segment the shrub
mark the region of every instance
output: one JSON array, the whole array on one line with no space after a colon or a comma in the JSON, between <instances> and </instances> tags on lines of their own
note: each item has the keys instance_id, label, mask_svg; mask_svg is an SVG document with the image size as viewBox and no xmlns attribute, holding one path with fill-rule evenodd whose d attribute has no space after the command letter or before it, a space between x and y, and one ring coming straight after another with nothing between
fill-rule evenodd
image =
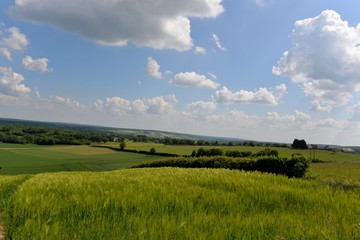
<instances>
[{"instance_id":1,"label":"shrub","mask_svg":"<svg viewBox=\"0 0 360 240\"><path fill-rule=\"evenodd\" d=\"M223 151L222 150L217 148L213 148L209 149L199 148L197 152L196 153L196 157L200 157L207 156L207 157L214 156L221 156L223 155Z\"/></svg>"},{"instance_id":2,"label":"shrub","mask_svg":"<svg viewBox=\"0 0 360 240\"><path fill-rule=\"evenodd\" d=\"M229 157L238 158L244 157L248 157L252 156L252 152L250 151L245 152L235 151L226 151L225 156Z\"/></svg>"},{"instance_id":3,"label":"shrub","mask_svg":"<svg viewBox=\"0 0 360 240\"><path fill-rule=\"evenodd\" d=\"M153 147L152 147L149 152L151 153L149 154L155 154L156 153L156 149Z\"/></svg>"},{"instance_id":4,"label":"shrub","mask_svg":"<svg viewBox=\"0 0 360 240\"><path fill-rule=\"evenodd\" d=\"M263 150L262 150L255 154L254 155L255 157L266 156L275 156L275 157L279 156L279 155L278 151L274 149L267 148Z\"/></svg>"},{"instance_id":5,"label":"shrub","mask_svg":"<svg viewBox=\"0 0 360 240\"><path fill-rule=\"evenodd\" d=\"M157 167L170 167L193 168L223 168L250 171L255 171L285 175L289 177L298 177L296 178L304 177L309 167L310 163L304 156L294 155L291 159L272 156L261 157L257 159L251 158L234 158L223 156L191 158L180 157L163 160L155 161L134 166L132 168Z\"/></svg>"}]
</instances>

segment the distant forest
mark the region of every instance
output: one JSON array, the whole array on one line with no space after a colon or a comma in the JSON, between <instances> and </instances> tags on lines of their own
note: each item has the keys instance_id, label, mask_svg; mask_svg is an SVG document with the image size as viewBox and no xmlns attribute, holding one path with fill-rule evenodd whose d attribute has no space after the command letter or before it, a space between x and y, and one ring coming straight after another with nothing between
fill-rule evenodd
<instances>
[{"instance_id":1,"label":"distant forest","mask_svg":"<svg viewBox=\"0 0 360 240\"><path fill-rule=\"evenodd\" d=\"M170 137L165 135L151 136L156 131L132 130L132 133L126 133L127 131L118 129L83 125L56 123L36 122L22 120L2 119L0 117L0 142L6 143L27 144L50 145L60 144L63 145L89 145L93 143L120 142L126 141L141 142L151 142L169 145L192 145L203 146L210 145L214 146L221 145L233 146L231 145L258 146L287 147L289 146L286 144L272 143L265 143L250 141L225 141L221 137L219 140L211 139L201 139L201 135L198 139L182 137L181 133L177 136L174 132L174 137Z\"/></svg>"},{"instance_id":2,"label":"distant forest","mask_svg":"<svg viewBox=\"0 0 360 240\"><path fill-rule=\"evenodd\" d=\"M78 145L89 144L93 142L108 142L113 140L114 136L108 133L103 132L99 131L90 131L76 130L64 129L52 127L31 125L19 124L0 124L0 142L9 143L26 144L51 145L57 144L74 145Z\"/></svg>"}]
</instances>

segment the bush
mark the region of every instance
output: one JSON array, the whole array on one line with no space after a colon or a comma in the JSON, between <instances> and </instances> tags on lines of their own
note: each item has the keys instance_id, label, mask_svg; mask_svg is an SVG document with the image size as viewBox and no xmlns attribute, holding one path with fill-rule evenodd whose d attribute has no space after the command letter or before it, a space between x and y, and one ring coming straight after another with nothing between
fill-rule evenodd
<instances>
[{"instance_id":1,"label":"bush","mask_svg":"<svg viewBox=\"0 0 360 240\"><path fill-rule=\"evenodd\" d=\"M278 157L279 155L278 151L273 149L273 150L269 148L265 148L267 149L262 150L255 154L254 155L255 157L266 156L273 156Z\"/></svg>"},{"instance_id":2,"label":"bush","mask_svg":"<svg viewBox=\"0 0 360 240\"><path fill-rule=\"evenodd\" d=\"M209 157L214 156L221 156L223 155L223 151L222 150L217 148L213 148L209 149L199 148L198 151L197 151L195 156L197 157L201 157L205 156ZM193 151L192 156L194 153Z\"/></svg>"},{"instance_id":3,"label":"bush","mask_svg":"<svg viewBox=\"0 0 360 240\"><path fill-rule=\"evenodd\" d=\"M250 151L245 152L235 151L226 151L225 156L230 157L237 158L248 157L252 156L252 152Z\"/></svg>"},{"instance_id":4,"label":"bush","mask_svg":"<svg viewBox=\"0 0 360 240\"><path fill-rule=\"evenodd\" d=\"M304 177L309 167L310 163L304 156L294 155L291 159L285 158L281 158L274 156L267 156L256 159L252 158L233 158L224 156L206 157L194 158L184 157L172 158L165 160L155 161L134 166L132 168L159 167L170 167L193 168L223 168L250 171L257 171L261 172L285 175L289 177L295 177L297 178Z\"/></svg>"},{"instance_id":5,"label":"bush","mask_svg":"<svg viewBox=\"0 0 360 240\"><path fill-rule=\"evenodd\" d=\"M149 154L155 154L156 153L156 149L153 147L152 147L149 152L151 153Z\"/></svg>"}]
</instances>

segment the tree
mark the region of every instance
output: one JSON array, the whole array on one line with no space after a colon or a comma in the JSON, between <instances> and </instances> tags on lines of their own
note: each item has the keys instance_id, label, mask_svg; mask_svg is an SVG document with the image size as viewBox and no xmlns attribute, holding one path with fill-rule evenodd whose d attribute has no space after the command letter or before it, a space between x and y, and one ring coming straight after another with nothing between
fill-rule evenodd
<instances>
[{"instance_id":1,"label":"tree","mask_svg":"<svg viewBox=\"0 0 360 240\"><path fill-rule=\"evenodd\" d=\"M124 150L126 146L126 142L125 141L121 141L120 144L119 148L120 146L120 150Z\"/></svg>"},{"instance_id":2,"label":"tree","mask_svg":"<svg viewBox=\"0 0 360 240\"><path fill-rule=\"evenodd\" d=\"M156 150L153 146L150 150L151 155L152 154L155 154L156 152Z\"/></svg>"},{"instance_id":3,"label":"tree","mask_svg":"<svg viewBox=\"0 0 360 240\"><path fill-rule=\"evenodd\" d=\"M291 144L292 148L297 149L308 149L307 145L305 140L302 140L294 139L292 146Z\"/></svg>"}]
</instances>

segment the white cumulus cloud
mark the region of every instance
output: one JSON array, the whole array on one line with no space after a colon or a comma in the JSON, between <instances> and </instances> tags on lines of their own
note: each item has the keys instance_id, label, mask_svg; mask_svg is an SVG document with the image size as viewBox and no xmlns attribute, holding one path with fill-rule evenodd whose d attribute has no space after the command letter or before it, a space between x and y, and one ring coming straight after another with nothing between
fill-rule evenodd
<instances>
[{"instance_id":1,"label":"white cumulus cloud","mask_svg":"<svg viewBox=\"0 0 360 240\"><path fill-rule=\"evenodd\" d=\"M10 96L22 96L30 92L32 90L31 89L20 82L24 81L24 77L20 74L13 72L12 68L2 67L0 65L0 94Z\"/></svg>"},{"instance_id":2,"label":"white cumulus cloud","mask_svg":"<svg viewBox=\"0 0 360 240\"><path fill-rule=\"evenodd\" d=\"M48 61L50 61L46 58L33 59L33 58L29 56L25 56L22 60L22 65L27 69L31 71L47 72L51 72L52 70L52 69L48 67Z\"/></svg>"},{"instance_id":3,"label":"white cumulus cloud","mask_svg":"<svg viewBox=\"0 0 360 240\"><path fill-rule=\"evenodd\" d=\"M194 114L202 114L206 115L212 113L216 108L216 104L217 103L211 102L197 101L199 102L194 102L190 104L186 107L186 111L187 110Z\"/></svg>"},{"instance_id":4,"label":"white cumulus cloud","mask_svg":"<svg viewBox=\"0 0 360 240\"><path fill-rule=\"evenodd\" d=\"M205 55L207 52L208 51L204 48L199 46L196 46L194 50L195 53L198 54Z\"/></svg>"},{"instance_id":5,"label":"white cumulus cloud","mask_svg":"<svg viewBox=\"0 0 360 240\"><path fill-rule=\"evenodd\" d=\"M137 0L77 0L67 1L57 0L53 1L35 0L22 0L16 2L9 10L9 14L13 17L30 21L50 24L69 32L75 32L95 42L106 45L117 46L124 46L130 43L143 47L149 47L157 49L174 49L182 51L191 49L193 44L190 34L191 30L190 25L190 18L196 17L201 18L214 18L223 12L222 0L155 0L151 1Z\"/></svg>"},{"instance_id":6,"label":"white cumulus cloud","mask_svg":"<svg viewBox=\"0 0 360 240\"><path fill-rule=\"evenodd\" d=\"M2 32L0 32L0 36L2 36L0 40L0 45L1 45L12 50L21 51L21 52L25 50L27 47L29 43L29 41L27 37L22 33L21 33L19 29L15 27L11 27Z\"/></svg>"},{"instance_id":7,"label":"white cumulus cloud","mask_svg":"<svg viewBox=\"0 0 360 240\"><path fill-rule=\"evenodd\" d=\"M53 103L57 105L59 105L68 108L73 109L77 109L81 107L81 105L78 101L70 99L71 98L60 96L55 96L53 99Z\"/></svg>"},{"instance_id":8,"label":"white cumulus cloud","mask_svg":"<svg viewBox=\"0 0 360 240\"><path fill-rule=\"evenodd\" d=\"M304 93L316 100L313 110L327 111L335 106L341 106L349 102L352 97L352 93L360 91L360 27L359 23L356 27L349 26L348 22L341 19L340 15L336 12L331 10L325 10L317 17L296 21L291 37L294 47L286 51L273 69L275 75L290 77L293 82L303 85Z\"/></svg>"},{"instance_id":9,"label":"white cumulus cloud","mask_svg":"<svg viewBox=\"0 0 360 240\"><path fill-rule=\"evenodd\" d=\"M205 75L201 75L195 72L182 72L184 73L179 73L174 76L170 81L170 83L177 86L188 87L192 87L207 88L214 89L219 88L220 84L212 80L207 78Z\"/></svg>"},{"instance_id":10,"label":"white cumulus cloud","mask_svg":"<svg viewBox=\"0 0 360 240\"><path fill-rule=\"evenodd\" d=\"M261 103L273 105L278 105L283 95L286 91L286 85L282 84L276 87L277 95L270 91L266 88L259 88L258 90L254 91L241 90L234 92L223 86L220 90L216 91L213 97L217 102L234 103Z\"/></svg>"},{"instance_id":11,"label":"white cumulus cloud","mask_svg":"<svg viewBox=\"0 0 360 240\"><path fill-rule=\"evenodd\" d=\"M145 70L146 74L154 78L161 79L162 77L162 73L160 71L160 66L156 60L151 57L150 56L147 60L147 68Z\"/></svg>"},{"instance_id":12,"label":"white cumulus cloud","mask_svg":"<svg viewBox=\"0 0 360 240\"><path fill-rule=\"evenodd\" d=\"M349 118L350 121L360 121L360 102L356 104L355 105L348 108Z\"/></svg>"},{"instance_id":13,"label":"white cumulus cloud","mask_svg":"<svg viewBox=\"0 0 360 240\"><path fill-rule=\"evenodd\" d=\"M0 55L1 55L7 59L7 60L11 61L12 59L12 55L8 48L0 48Z\"/></svg>"},{"instance_id":14,"label":"white cumulus cloud","mask_svg":"<svg viewBox=\"0 0 360 240\"><path fill-rule=\"evenodd\" d=\"M162 115L171 113L175 109L175 105L178 101L174 95L170 95L166 96L160 96L152 98L142 99L130 100L120 97L110 97L103 101L99 99L94 103L94 106L97 111L103 112L107 110L114 114L121 115L136 115L155 114Z\"/></svg>"},{"instance_id":15,"label":"white cumulus cloud","mask_svg":"<svg viewBox=\"0 0 360 240\"><path fill-rule=\"evenodd\" d=\"M149 113L158 114L168 114L174 111L175 107L175 105L178 101L175 96L176 95L169 95L164 97L165 96L156 97L149 99L146 100L147 105L148 107L148 111Z\"/></svg>"}]
</instances>

